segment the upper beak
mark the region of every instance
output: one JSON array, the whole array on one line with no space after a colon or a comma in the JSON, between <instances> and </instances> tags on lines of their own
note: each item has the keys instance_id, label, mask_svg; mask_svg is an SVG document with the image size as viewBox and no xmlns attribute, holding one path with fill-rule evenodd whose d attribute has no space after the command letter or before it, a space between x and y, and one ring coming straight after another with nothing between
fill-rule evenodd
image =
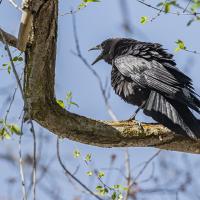
<instances>
[{"instance_id":1,"label":"upper beak","mask_svg":"<svg viewBox=\"0 0 200 200\"><path fill-rule=\"evenodd\" d=\"M102 59L103 59L103 53L101 53L95 60L92 64L93 65ZM87 51L96 50L102 50L100 45L97 45L97 46L90 49Z\"/></svg>"},{"instance_id":2,"label":"upper beak","mask_svg":"<svg viewBox=\"0 0 200 200\"><path fill-rule=\"evenodd\" d=\"M87 51L96 50L101 50L101 46L99 45L97 45L97 46L90 49Z\"/></svg>"},{"instance_id":3,"label":"upper beak","mask_svg":"<svg viewBox=\"0 0 200 200\"><path fill-rule=\"evenodd\" d=\"M88 51L95 50L99 50L101 49L97 46L95 47L94 47L88 50Z\"/></svg>"}]
</instances>

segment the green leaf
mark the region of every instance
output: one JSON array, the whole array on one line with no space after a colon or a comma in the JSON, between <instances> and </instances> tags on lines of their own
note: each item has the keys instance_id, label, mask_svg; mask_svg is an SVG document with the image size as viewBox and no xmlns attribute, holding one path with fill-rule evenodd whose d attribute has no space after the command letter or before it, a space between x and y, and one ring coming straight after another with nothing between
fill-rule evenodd
<instances>
[{"instance_id":1,"label":"green leaf","mask_svg":"<svg viewBox=\"0 0 200 200\"><path fill-rule=\"evenodd\" d=\"M77 149L75 150L74 150L73 154L74 158L76 158L80 157L81 154L79 150Z\"/></svg>"},{"instance_id":2,"label":"green leaf","mask_svg":"<svg viewBox=\"0 0 200 200\"><path fill-rule=\"evenodd\" d=\"M16 133L14 134L20 135L21 133L19 126L15 124L11 124L13 125L10 125L10 129L11 133Z\"/></svg>"},{"instance_id":3,"label":"green leaf","mask_svg":"<svg viewBox=\"0 0 200 200\"><path fill-rule=\"evenodd\" d=\"M148 17L146 16L142 16L140 20L141 25L142 24L146 24L148 21Z\"/></svg>"},{"instance_id":4,"label":"green leaf","mask_svg":"<svg viewBox=\"0 0 200 200\"><path fill-rule=\"evenodd\" d=\"M101 178L105 176L105 173L103 171L99 171L98 173L98 177Z\"/></svg>"},{"instance_id":5,"label":"green leaf","mask_svg":"<svg viewBox=\"0 0 200 200\"><path fill-rule=\"evenodd\" d=\"M1 65L3 66L4 67L5 67L9 64L5 63Z\"/></svg>"},{"instance_id":6,"label":"green leaf","mask_svg":"<svg viewBox=\"0 0 200 200\"><path fill-rule=\"evenodd\" d=\"M121 185L117 184L112 186L114 187L112 188L116 189L120 189Z\"/></svg>"},{"instance_id":7,"label":"green leaf","mask_svg":"<svg viewBox=\"0 0 200 200\"><path fill-rule=\"evenodd\" d=\"M10 139L11 137L12 136L8 133L5 133L3 137L6 139Z\"/></svg>"},{"instance_id":8,"label":"green leaf","mask_svg":"<svg viewBox=\"0 0 200 200\"><path fill-rule=\"evenodd\" d=\"M196 12L196 10L200 8L200 1L198 0L194 1L192 2L194 2L192 6L191 5L191 10L192 12Z\"/></svg>"},{"instance_id":9,"label":"green leaf","mask_svg":"<svg viewBox=\"0 0 200 200\"><path fill-rule=\"evenodd\" d=\"M85 158L86 163L87 162L90 162L91 160L91 155L92 154L88 153Z\"/></svg>"},{"instance_id":10,"label":"green leaf","mask_svg":"<svg viewBox=\"0 0 200 200\"><path fill-rule=\"evenodd\" d=\"M96 185L96 189L99 193L99 194L103 196L109 192L107 188L101 187L103 186L98 185L97 187Z\"/></svg>"},{"instance_id":11,"label":"green leaf","mask_svg":"<svg viewBox=\"0 0 200 200\"><path fill-rule=\"evenodd\" d=\"M18 61L20 62L24 60L23 59L22 57L18 57Z\"/></svg>"},{"instance_id":12,"label":"green leaf","mask_svg":"<svg viewBox=\"0 0 200 200\"><path fill-rule=\"evenodd\" d=\"M80 4L79 4L78 8L79 10L86 7L88 5L86 3L82 3Z\"/></svg>"},{"instance_id":13,"label":"green leaf","mask_svg":"<svg viewBox=\"0 0 200 200\"><path fill-rule=\"evenodd\" d=\"M164 9L165 13L169 13L170 12L171 4L172 3L167 3L169 2L165 3Z\"/></svg>"},{"instance_id":14,"label":"green leaf","mask_svg":"<svg viewBox=\"0 0 200 200\"><path fill-rule=\"evenodd\" d=\"M9 64L7 70L10 75L11 70L11 66Z\"/></svg>"},{"instance_id":15,"label":"green leaf","mask_svg":"<svg viewBox=\"0 0 200 200\"><path fill-rule=\"evenodd\" d=\"M11 137L10 133L5 129L7 128L4 128L0 129L0 135L2 139L6 138L4 139L10 139Z\"/></svg>"},{"instance_id":16,"label":"green leaf","mask_svg":"<svg viewBox=\"0 0 200 200\"><path fill-rule=\"evenodd\" d=\"M104 196L105 195L109 192L107 188L103 188L105 189L100 190L100 195Z\"/></svg>"},{"instance_id":17,"label":"green leaf","mask_svg":"<svg viewBox=\"0 0 200 200\"><path fill-rule=\"evenodd\" d=\"M73 105L79 107L79 105L77 103L70 101L70 105Z\"/></svg>"},{"instance_id":18,"label":"green leaf","mask_svg":"<svg viewBox=\"0 0 200 200\"><path fill-rule=\"evenodd\" d=\"M63 101L61 100L56 100L56 101L60 107L65 108L65 105Z\"/></svg>"},{"instance_id":19,"label":"green leaf","mask_svg":"<svg viewBox=\"0 0 200 200\"><path fill-rule=\"evenodd\" d=\"M116 200L117 196L117 193L115 192L113 192L112 197L111 195L112 200Z\"/></svg>"},{"instance_id":20,"label":"green leaf","mask_svg":"<svg viewBox=\"0 0 200 200\"><path fill-rule=\"evenodd\" d=\"M89 176L92 176L93 174L93 172L91 171L89 171L85 173Z\"/></svg>"},{"instance_id":21,"label":"green leaf","mask_svg":"<svg viewBox=\"0 0 200 200\"><path fill-rule=\"evenodd\" d=\"M100 2L100 0L83 0L82 3L79 4L78 8L79 10L86 7L88 4L89 3L96 2Z\"/></svg>"},{"instance_id":22,"label":"green leaf","mask_svg":"<svg viewBox=\"0 0 200 200\"><path fill-rule=\"evenodd\" d=\"M14 63L15 62L18 61L18 56L14 56L16 57L12 57L14 58L12 59Z\"/></svg>"},{"instance_id":23,"label":"green leaf","mask_svg":"<svg viewBox=\"0 0 200 200\"><path fill-rule=\"evenodd\" d=\"M68 93L67 91L66 98L67 101L71 100L72 96L72 92L70 90Z\"/></svg>"},{"instance_id":24,"label":"green leaf","mask_svg":"<svg viewBox=\"0 0 200 200\"><path fill-rule=\"evenodd\" d=\"M73 105L79 107L79 105L77 103L72 101L72 92L71 91L67 93L66 96L67 105Z\"/></svg>"},{"instance_id":25,"label":"green leaf","mask_svg":"<svg viewBox=\"0 0 200 200\"><path fill-rule=\"evenodd\" d=\"M103 187L99 185L95 187L97 188L96 189L97 191L102 189Z\"/></svg>"},{"instance_id":26,"label":"green leaf","mask_svg":"<svg viewBox=\"0 0 200 200\"><path fill-rule=\"evenodd\" d=\"M183 41L179 39L176 41L177 47L175 49L176 52L180 50L185 50L186 48L186 47Z\"/></svg>"},{"instance_id":27,"label":"green leaf","mask_svg":"<svg viewBox=\"0 0 200 200\"><path fill-rule=\"evenodd\" d=\"M123 198L123 196L121 192L118 196L118 200L122 200Z\"/></svg>"}]
</instances>

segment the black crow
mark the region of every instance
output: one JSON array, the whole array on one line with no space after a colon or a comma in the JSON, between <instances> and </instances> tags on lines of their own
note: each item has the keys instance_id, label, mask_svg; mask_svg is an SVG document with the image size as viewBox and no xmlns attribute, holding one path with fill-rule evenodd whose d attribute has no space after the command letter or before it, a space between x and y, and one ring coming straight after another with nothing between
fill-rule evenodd
<instances>
[{"instance_id":1,"label":"black crow","mask_svg":"<svg viewBox=\"0 0 200 200\"><path fill-rule=\"evenodd\" d=\"M113 39L108 39L90 50L101 50L101 53L92 64L93 65L102 59L112 66L111 77L111 83L115 93L121 97L126 102L139 107L131 119L133 119L140 108L143 109L144 114L152 117L156 121L162 124L178 134L186 135L194 139L200 138L200 122L193 114L190 109L194 110L200 114L200 102L199 97L194 90L191 79L177 68L172 54L167 53L159 43L148 43L126 38L111 38Z\"/></svg>"}]
</instances>

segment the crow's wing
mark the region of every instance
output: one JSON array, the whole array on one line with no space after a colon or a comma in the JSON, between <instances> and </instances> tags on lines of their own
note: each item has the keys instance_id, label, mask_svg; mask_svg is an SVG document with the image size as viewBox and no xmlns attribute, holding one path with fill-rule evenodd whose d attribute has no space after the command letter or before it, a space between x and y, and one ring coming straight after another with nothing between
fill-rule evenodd
<instances>
[{"instance_id":1,"label":"crow's wing","mask_svg":"<svg viewBox=\"0 0 200 200\"><path fill-rule=\"evenodd\" d=\"M154 60L150 61L143 58L130 55L126 55L117 57L113 60L113 64L124 76L132 79L132 81L136 83L142 87L151 89L158 92L167 97L184 104L199 112L199 108L200 104L199 100L196 98L195 93L193 89L191 79L184 74L175 67L167 63L162 64Z\"/></svg>"},{"instance_id":2,"label":"crow's wing","mask_svg":"<svg viewBox=\"0 0 200 200\"><path fill-rule=\"evenodd\" d=\"M145 114L152 117L153 119L167 127L176 133L190 136L192 138L200 137L200 123L195 117L189 109L188 106L199 112L198 108L200 104L198 99L195 96L192 86L191 80L185 75L173 66L166 64L162 64L154 60L148 62L146 59L129 55L117 57L113 62L113 64L119 71L123 76L134 82L144 88L147 88L151 90L151 92L146 102L145 106L143 110Z\"/></svg>"}]
</instances>

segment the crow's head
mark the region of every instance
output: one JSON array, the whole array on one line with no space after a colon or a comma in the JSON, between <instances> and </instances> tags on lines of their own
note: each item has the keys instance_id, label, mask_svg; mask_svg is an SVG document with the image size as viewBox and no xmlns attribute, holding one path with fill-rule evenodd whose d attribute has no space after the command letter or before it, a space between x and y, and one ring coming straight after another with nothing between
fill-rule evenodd
<instances>
[{"instance_id":1,"label":"crow's head","mask_svg":"<svg viewBox=\"0 0 200 200\"><path fill-rule=\"evenodd\" d=\"M114 52L114 48L117 43L120 39L118 38L113 38L115 39L111 38L113 39L108 39L104 41L100 44L93 48L89 49L90 50L101 50L101 53L95 60L92 64L93 65L99 61L103 59L104 60L110 64L112 63L112 60Z\"/></svg>"}]
</instances>

